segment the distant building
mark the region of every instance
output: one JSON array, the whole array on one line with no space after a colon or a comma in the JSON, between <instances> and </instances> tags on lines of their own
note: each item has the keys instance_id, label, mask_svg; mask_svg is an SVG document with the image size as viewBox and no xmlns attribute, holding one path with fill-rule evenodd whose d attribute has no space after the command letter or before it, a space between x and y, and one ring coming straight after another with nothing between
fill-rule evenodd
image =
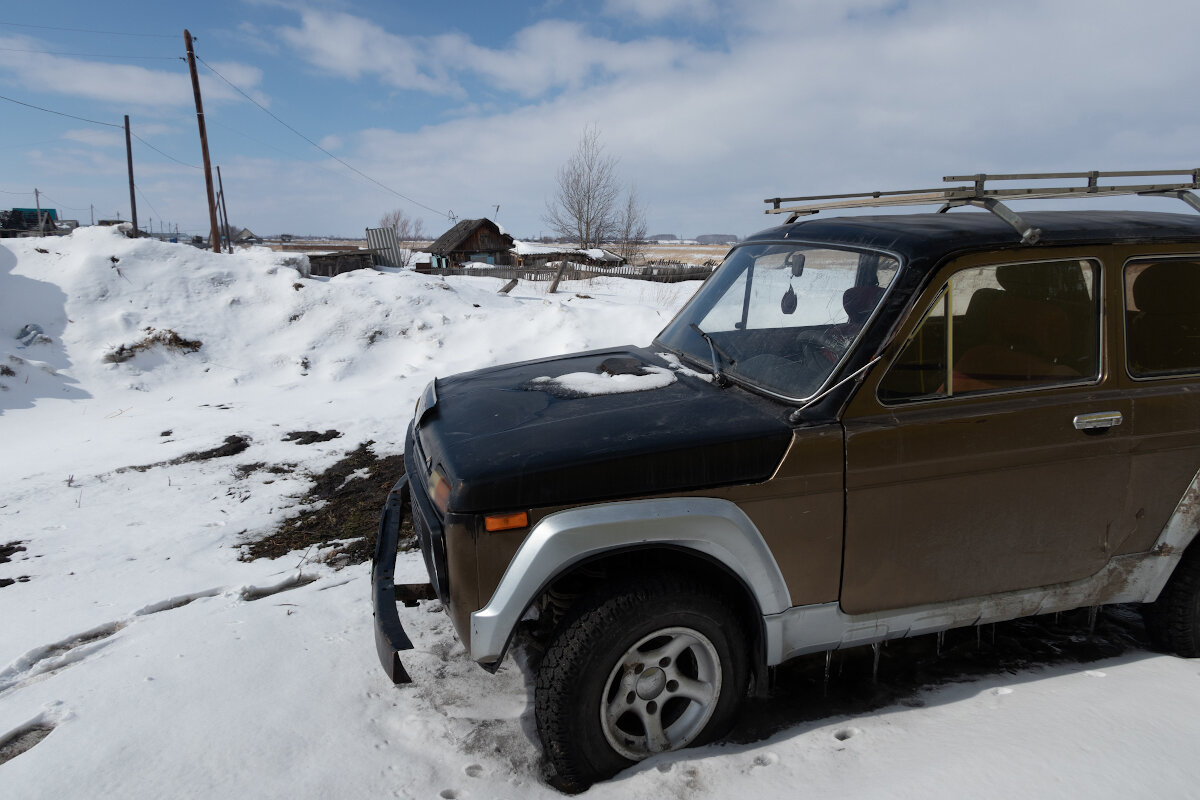
<instances>
[{"instance_id":1,"label":"distant building","mask_svg":"<svg viewBox=\"0 0 1200 800\"><path fill-rule=\"evenodd\" d=\"M488 218L463 220L441 235L428 249L431 254L445 260L452 265L459 265L471 262L475 262L507 266L513 263L511 253L514 243L514 238L501 230L498 225Z\"/></svg>"},{"instance_id":2,"label":"distant building","mask_svg":"<svg viewBox=\"0 0 1200 800\"><path fill-rule=\"evenodd\" d=\"M515 265L523 267L537 267L564 260L574 263L603 267L616 267L624 264L626 260L617 254L601 248L594 248L586 250L575 248L538 244L522 241L515 241L512 250Z\"/></svg>"},{"instance_id":3,"label":"distant building","mask_svg":"<svg viewBox=\"0 0 1200 800\"><path fill-rule=\"evenodd\" d=\"M237 244L262 244L263 240L247 228L242 228L240 231L231 233L232 241Z\"/></svg>"},{"instance_id":4,"label":"distant building","mask_svg":"<svg viewBox=\"0 0 1200 800\"><path fill-rule=\"evenodd\" d=\"M704 234L696 237L697 244L705 245L731 245L738 243L738 237L735 235L721 234Z\"/></svg>"},{"instance_id":5,"label":"distant building","mask_svg":"<svg viewBox=\"0 0 1200 800\"><path fill-rule=\"evenodd\" d=\"M34 208L13 208L12 213L21 215L27 229L37 229L39 225L38 209ZM56 209L43 208L40 212L42 216L41 220L41 224L48 228L53 229L54 225L52 223L58 222L58 217Z\"/></svg>"}]
</instances>

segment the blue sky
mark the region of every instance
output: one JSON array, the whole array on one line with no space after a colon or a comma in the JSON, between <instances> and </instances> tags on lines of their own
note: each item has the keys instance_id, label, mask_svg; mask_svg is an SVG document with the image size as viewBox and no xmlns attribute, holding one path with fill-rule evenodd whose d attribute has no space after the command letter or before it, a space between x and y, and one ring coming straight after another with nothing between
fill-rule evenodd
<instances>
[{"instance_id":1,"label":"blue sky","mask_svg":"<svg viewBox=\"0 0 1200 800\"><path fill-rule=\"evenodd\" d=\"M435 235L449 225L448 217L494 216L517 237L537 237L557 168L573 151L585 126L596 124L626 183L636 185L652 234L749 233L769 225L761 199L769 196L934 186L948 173L1200 167L1199 67L1193 53L1200 6L1186 1L1026 0L992 3L951 0L611 0L516 3L233 0L151 6L62 0L51 17L28 3L0 9L0 96L108 125L98 125L0 101L0 206L31 206L36 186L65 217L129 218L123 131L115 127L129 114L134 140L139 222L206 233L205 196L193 101L183 56L183 28L196 36L213 165L221 165L231 221L259 232L359 235L394 207L407 211ZM378 182L367 181L305 141L279 120Z\"/></svg>"}]
</instances>

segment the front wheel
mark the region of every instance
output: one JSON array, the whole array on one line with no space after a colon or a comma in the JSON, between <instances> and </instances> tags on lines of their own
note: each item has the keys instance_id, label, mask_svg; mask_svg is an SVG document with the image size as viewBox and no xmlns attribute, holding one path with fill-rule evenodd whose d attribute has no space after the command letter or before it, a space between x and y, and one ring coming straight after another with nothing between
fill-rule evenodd
<instances>
[{"instance_id":1,"label":"front wheel","mask_svg":"<svg viewBox=\"0 0 1200 800\"><path fill-rule=\"evenodd\" d=\"M658 578L616 589L585 603L566 619L544 655L536 678L535 709L539 734L559 788L578 792L634 763L655 754L712 741L731 727L746 689L748 668L745 637L730 603L691 584Z\"/></svg>"}]
</instances>

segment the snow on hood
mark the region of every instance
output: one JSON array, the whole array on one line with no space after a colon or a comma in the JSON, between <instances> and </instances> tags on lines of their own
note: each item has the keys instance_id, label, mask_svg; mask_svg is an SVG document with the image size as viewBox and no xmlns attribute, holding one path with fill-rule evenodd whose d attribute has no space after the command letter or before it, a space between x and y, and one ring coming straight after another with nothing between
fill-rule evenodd
<instances>
[{"instance_id":1,"label":"snow on hood","mask_svg":"<svg viewBox=\"0 0 1200 800\"><path fill-rule=\"evenodd\" d=\"M561 396L592 396L649 391L664 388L675 382L677 376L669 369L647 365L643 367L643 374L620 374L614 375L606 373L582 372L570 373L551 378L547 376L535 378L529 384L534 388L542 389Z\"/></svg>"}]
</instances>

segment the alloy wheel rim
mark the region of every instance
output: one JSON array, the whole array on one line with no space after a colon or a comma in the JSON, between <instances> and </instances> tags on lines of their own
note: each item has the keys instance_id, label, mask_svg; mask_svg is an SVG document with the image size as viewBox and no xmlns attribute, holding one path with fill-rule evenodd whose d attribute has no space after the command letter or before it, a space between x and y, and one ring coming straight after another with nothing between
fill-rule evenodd
<instances>
[{"instance_id":1,"label":"alloy wheel rim","mask_svg":"<svg viewBox=\"0 0 1200 800\"><path fill-rule=\"evenodd\" d=\"M601 727L607 740L616 752L630 760L641 760L656 754L686 747L702 732L713 714L721 691L722 674L720 658L712 642L696 630L684 627L669 627L648 634L629 647L616 662L606 682L599 707Z\"/></svg>"}]
</instances>

